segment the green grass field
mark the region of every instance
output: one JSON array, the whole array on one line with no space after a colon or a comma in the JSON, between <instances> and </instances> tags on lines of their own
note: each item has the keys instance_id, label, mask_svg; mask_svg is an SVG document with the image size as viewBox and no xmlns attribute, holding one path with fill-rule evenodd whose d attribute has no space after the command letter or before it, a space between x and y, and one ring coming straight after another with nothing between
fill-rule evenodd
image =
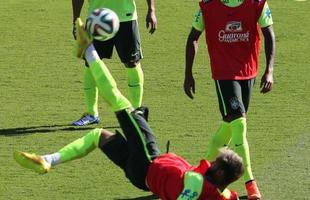
<instances>
[{"instance_id":1,"label":"green grass field","mask_svg":"<svg viewBox=\"0 0 310 200\"><path fill-rule=\"evenodd\" d=\"M82 78L83 62L73 57L74 42L71 33L71 24L72 20L71 1L8 0L0 2L0 71L0 200L67 199L115 199L119 200L132 199L153 199L150 193L143 192L133 187L124 176L122 171L115 167L98 149L83 159L59 166L46 175L38 175L17 165L12 157L14 149L42 153L54 152L66 144L79 137L95 126L82 128L74 128L68 125L82 114L84 106ZM309 15L310 1L297 2L292 0L268 0L272 11L277 42L277 53L275 67L275 81L274 90L266 95L259 94L259 84L256 84L248 116L248 136L251 152L253 169L265 200L299 200L310 199L310 124L310 88L309 56L310 20ZM184 51L186 40L197 5L196 1L156 1L158 25L158 31L153 35L149 35L145 27L146 1L137 1L144 58L142 62L145 74L145 87L144 104L151 108L150 123L156 135L160 147L164 152L167 139L171 142L170 150L188 159L192 164L196 164L203 156L210 139L216 128L220 119L214 85L210 77L209 62L203 39L201 39L199 53L195 62L196 95L194 100L188 99L183 92ZM120 89L126 95L126 72L115 53L113 59L106 62L117 81ZM100 99L101 126L113 129L118 126L114 115L104 102ZM241 180L230 186L242 196L246 194ZM264 56L260 56L261 73L264 68Z\"/></svg>"}]
</instances>

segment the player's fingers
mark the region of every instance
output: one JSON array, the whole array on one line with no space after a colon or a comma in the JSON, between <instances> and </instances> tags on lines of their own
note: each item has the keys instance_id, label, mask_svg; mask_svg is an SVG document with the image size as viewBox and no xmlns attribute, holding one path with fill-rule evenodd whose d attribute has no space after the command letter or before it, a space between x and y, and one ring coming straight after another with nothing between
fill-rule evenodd
<instances>
[{"instance_id":1,"label":"player's fingers","mask_svg":"<svg viewBox=\"0 0 310 200\"><path fill-rule=\"evenodd\" d=\"M152 34L154 33L157 27L156 23L152 22L150 23L151 25L151 27L149 32Z\"/></svg>"},{"instance_id":2,"label":"player's fingers","mask_svg":"<svg viewBox=\"0 0 310 200\"><path fill-rule=\"evenodd\" d=\"M271 91L273 87L273 83L269 83L269 90Z\"/></svg>"},{"instance_id":3,"label":"player's fingers","mask_svg":"<svg viewBox=\"0 0 310 200\"><path fill-rule=\"evenodd\" d=\"M193 96L191 92L189 87L185 86L183 87L185 88L183 88L186 95L192 99L193 99Z\"/></svg>"},{"instance_id":4,"label":"player's fingers","mask_svg":"<svg viewBox=\"0 0 310 200\"><path fill-rule=\"evenodd\" d=\"M264 80L261 80L260 84L260 88L262 88L264 84Z\"/></svg>"},{"instance_id":5,"label":"player's fingers","mask_svg":"<svg viewBox=\"0 0 310 200\"><path fill-rule=\"evenodd\" d=\"M77 24L73 23L72 34L75 40L76 40L76 25Z\"/></svg>"},{"instance_id":6,"label":"player's fingers","mask_svg":"<svg viewBox=\"0 0 310 200\"><path fill-rule=\"evenodd\" d=\"M265 82L267 83L264 83L263 87L261 89L261 93L266 93L270 91L271 91L272 85L271 87L271 83Z\"/></svg>"},{"instance_id":7,"label":"player's fingers","mask_svg":"<svg viewBox=\"0 0 310 200\"><path fill-rule=\"evenodd\" d=\"M265 82L263 80L260 85L260 89L262 89L260 91L261 93L265 93Z\"/></svg>"},{"instance_id":8,"label":"player's fingers","mask_svg":"<svg viewBox=\"0 0 310 200\"><path fill-rule=\"evenodd\" d=\"M270 82L269 81L266 85L266 89L267 91L265 92L268 92L272 90L272 83Z\"/></svg>"},{"instance_id":9,"label":"player's fingers","mask_svg":"<svg viewBox=\"0 0 310 200\"><path fill-rule=\"evenodd\" d=\"M146 21L146 27L148 30L149 26L149 21Z\"/></svg>"},{"instance_id":10,"label":"player's fingers","mask_svg":"<svg viewBox=\"0 0 310 200\"><path fill-rule=\"evenodd\" d=\"M187 96L191 98L192 100L193 98L193 96L191 92L189 91L185 94L187 94Z\"/></svg>"}]
</instances>

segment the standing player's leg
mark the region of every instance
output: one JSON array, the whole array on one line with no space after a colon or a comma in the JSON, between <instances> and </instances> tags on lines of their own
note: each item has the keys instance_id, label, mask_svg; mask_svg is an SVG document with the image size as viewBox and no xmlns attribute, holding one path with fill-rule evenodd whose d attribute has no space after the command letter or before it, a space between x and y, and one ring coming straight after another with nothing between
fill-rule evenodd
<instances>
[{"instance_id":1,"label":"standing player's leg","mask_svg":"<svg viewBox=\"0 0 310 200\"><path fill-rule=\"evenodd\" d=\"M211 141L208 147L206 155L206 159L211 161L215 160L218 155L220 149L229 145L232 135L230 126L228 122L224 120L224 116L227 116L228 112L227 107L225 103L225 99L223 95L227 94L223 94L222 87L221 89L220 81L216 80L215 81L216 91L217 93L220 111L223 117L223 120L221 121L219 126L217 130L213 136L212 135ZM232 91L232 87L231 90L228 89L227 91ZM223 85L222 81L221 82Z\"/></svg>"},{"instance_id":2,"label":"standing player's leg","mask_svg":"<svg viewBox=\"0 0 310 200\"><path fill-rule=\"evenodd\" d=\"M257 187L255 183L251 167L250 158L249 147L246 135L247 131L246 114L249 102L251 92L253 84L249 84L247 88L243 82L247 82L248 81L225 81L216 81L217 92L218 94L221 113L224 121L228 124L228 128L231 134L231 140L232 146L236 153L243 158L245 170L243 177L245 182L247 183L248 199L259 199L261 196ZM216 138L216 134L212 139L212 143L217 143L213 141L218 141L217 144L223 144L225 141L225 137L220 137ZM249 80L250 82L253 80Z\"/></svg>"},{"instance_id":3,"label":"standing player's leg","mask_svg":"<svg viewBox=\"0 0 310 200\"><path fill-rule=\"evenodd\" d=\"M92 74L89 68L89 64L85 60L85 65L83 77L84 93L85 100L86 106L86 112L81 118L76 121L72 123L72 125L77 126L83 126L96 123L99 123L100 119L98 109L98 89L96 85L96 83ZM103 59L103 58L110 59L112 56L114 43L114 39L112 37L112 39L105 41L103 41L93 40L93 44L100 58Z\"/></svg>"},{"instance_id":4,"label":"standing player's leg","mask_svg":"<svg viewBox=\"0 0 310 200\"><path fill-rule=\"evenodd\" d=\"M222 121L221 121L219 126L217 130L211 139L211 141L208 147L206 154L206 159L210 161L214 161L218 155L221 148L226 147L229 145L231 138L231 132L230 127L228 122Z\"/></svg>"},{"instance_id":5,"label":"standing player's leg","mask_svg":"<svg viewBox=\"0 0 310 200\"><path fill-rule=\"evenodd\" d=\"M247 164L247 166L245 166L245 170L244 179L246 183L246 187L248 195L248 199L252 200L260 199L261 195L256 182L253 175L251 167L250 156L249 146L246 137L246 133L244 134L245 140L247 145L245 145L244 150L241 150L241 152L244 151L246 153L245 158L246 159L245 164ZM242 100L246 113L248 109L253 88L255 83L255 78L249 80L239 81L242 89ZM245 133L246 131L246 119L244 119Z\"/></svg>"},{"instance_id":6,"label":"standing player's leg","mask_svg":"<svg viewBox=\"0 0 310 200\"><path fill-rule=\"evenodd\" d=\"M138 27L138 23L135 19L134 21L122 22L120 24L120 28L117 34L114 39L115 41L115 46L119 56L122 62L125 66L127 70L128 91L129 99L135 109L142 105L143 91L144 77L140 62L143 56L142 55L140 43L140 37Z\"/></svg>"},{"instance_id":7,"label":"standing player's leg","mask_svg":"<svg viewBox=\"0 0 310 200\"><path fill-rule=\"evenodd\" d=\"M86 107L86 111L82 116L81 118L77 120L72 123L73 126L83 126L100 122L99 114L98 109L98 90L94 79L92 76L90 69L87 67L84 68L83 78L84 92L84 96Z\"/></svg>"}]
</instances>

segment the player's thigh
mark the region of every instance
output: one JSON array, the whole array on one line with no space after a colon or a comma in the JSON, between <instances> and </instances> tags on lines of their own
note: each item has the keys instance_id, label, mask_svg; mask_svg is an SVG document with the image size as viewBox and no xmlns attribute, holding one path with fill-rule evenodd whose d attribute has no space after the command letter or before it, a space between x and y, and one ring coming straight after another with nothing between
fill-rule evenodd
<instances>
[{"instance_id":1,"label":"player's thigh","mask_svg":"<svg viewBox=\"0 0 310 200\"><path fill-rule=\"evenodd\" d=\"M141 41L138 27L138 23L136 20L132 20L134 21L122 22L120 24L120 28L114 39L115 41L115 46L118 54L122 62L126 64L131 63L138 63L140 59L142 59Z\"/></svg>"},{"instance_id":2,"label":"player's thigh","mask_svg":"<svg viewBox=\"0 0 310 200\"><path fill-rule=\"evenodd\" d=\"M159 156L159 151L154 137L152 131L147 123L144 118L135 112L136 111L130 112L125 110L117 113L116 115L125 136L127 140L129 155L126 168L126 175L133 184L140 189L147 190L145 183L146 176L148 167L152 161L155 157Z\"/></svg>"},{"instance_id":3,"label":"player's thigh","mask_svg":"<svg viewBox=\"0 0 310 200\"><path fill-rule=\"evenodd\" d=\"M223 118L229 116L242 115L240 114L246 113L246 111L243 103L242 94L242 90L241 86L239 82L235 80L215 80L216 90L218 98L219 105L220 111L222 115Z\"/></svg>"},{"instance_id":4,"label":"player's thigh","mask_svg":"<svg viewBox=\"0 0 310 200\"><path fill-rule=\"evenodd\" d=\"M244 105L246 113L248 110L248 106L249 108L250 101L252 94L253 88L255 84L255 78L254 78L247 80L243 80L239 81L241 86L242 94L243 105Z\"/></svg>"},{"instance_id":5,"label":"player's thigh","mask_svg":"<svg viewBox=\"0 0 310 200\"><path fill-rule=\"evenodd\" d=\"M145 119L135 111L131 112L124 110L116 113L116 115L122 130L127 140L127 142L130 153L132 152L140 157L142 157L149 162L155 157L159 155L159 152L155 138L151 129L149 125Z\"/></svg>"}]
</instances>

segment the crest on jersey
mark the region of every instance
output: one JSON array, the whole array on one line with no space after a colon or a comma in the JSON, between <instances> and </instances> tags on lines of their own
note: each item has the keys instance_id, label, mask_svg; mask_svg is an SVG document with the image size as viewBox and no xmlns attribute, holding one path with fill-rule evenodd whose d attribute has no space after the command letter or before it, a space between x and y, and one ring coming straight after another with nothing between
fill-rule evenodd
<instances>
[{"instance_id":1,"label":"crest on jersey","mask_svg":"<svg viewBox=\"0 0 310 200\"><path fill-rule=\"evenodd\" d=\"M231 108L234 110L236 110L240 107L240 103L237 97L234 97L229 100Z\"/></svg>"},{"instance_id":2,"label":"crest on jersey","mask_svg":"<svg viewBox=\"0 0 310 200\"><path fill-rule=\"evenodd\" d=\"M225 27L225 31L228 32L241 32L242 30L242 23L239 21L230 21L229 23L228 21Z\"/></svg>"}]
</instances>

